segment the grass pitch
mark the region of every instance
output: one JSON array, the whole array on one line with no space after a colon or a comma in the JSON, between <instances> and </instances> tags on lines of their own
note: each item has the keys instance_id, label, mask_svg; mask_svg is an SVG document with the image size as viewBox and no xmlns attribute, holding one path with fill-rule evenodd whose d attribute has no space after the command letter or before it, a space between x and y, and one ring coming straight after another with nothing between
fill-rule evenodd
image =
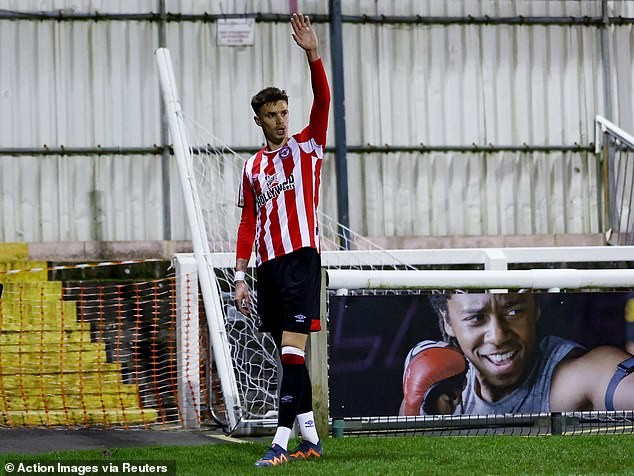
<instances>
[{"instance_id":1,"label":"grass pitch","mask_svg":"<svg viewBox=\"0 0 634 476\"><path fill-rule=\"evenodd\" d=\"M616 435L554 436L532 437L510 436L442 437L351 437L323 440L325 455L320 461L297 462L274 468L256 468L252 465L267 450L267 444L250 442L239 444L232 443L185 447L154 447L62 452L39 455L0 454L0 461L4 467L5 461L89 461L99 463L111 461L128 461L133 462L154 460L175 461L177 476L272 474L333 475L493 475L523 474L527 475L560 474L590 475L599 474L634 474L634 434Z\"/></svg>"}]
</instances>

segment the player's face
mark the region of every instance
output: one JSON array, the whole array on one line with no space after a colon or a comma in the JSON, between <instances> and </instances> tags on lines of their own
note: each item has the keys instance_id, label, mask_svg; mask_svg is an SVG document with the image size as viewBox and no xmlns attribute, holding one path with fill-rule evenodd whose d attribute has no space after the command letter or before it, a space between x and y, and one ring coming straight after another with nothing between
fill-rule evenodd
<instances>
[{"instance_id":1,"label":"player's face","mask_svg":"<svg viewBox=\"0 0 634 476\"><path fill-rule=\"evenodd\" d=\"M445 328L448 334L456 338L465 355L477 370L481 396L486 400L495 401L512 391L521 382L525 372L530 368L536 348L536 330L537 312L533 296L526 294L455 294L448 300L448 315L445 321Z\"/></svg>"},{"instance_id":2,"label":"player's face","mask_svg":"<svg viewBox=\"0 0 634 476\"><path fill-rule=\"evenodd\" d=\"M267 141L267 145L274 149L282 145L287 138L288 130L288 117L289 119L288 104L285 100L278 101L264 104L255 118L255 123L261 127Z\"/></svg>"}]
</instances>

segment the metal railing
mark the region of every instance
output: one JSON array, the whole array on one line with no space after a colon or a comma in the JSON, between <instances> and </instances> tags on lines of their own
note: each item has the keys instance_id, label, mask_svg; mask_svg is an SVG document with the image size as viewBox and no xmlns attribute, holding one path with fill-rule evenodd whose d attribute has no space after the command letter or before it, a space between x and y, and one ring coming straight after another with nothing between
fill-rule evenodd
<instances>
[{"instance_id":1,"label":"metal railing","mask_svg":"<svg viewBox=\"0 0 634 476\"><path fill-rule=\"evenodd\" d=\"M603 159L605 202L604 206L606 238L608 243L614 245L634 245L634 137L623 130L602 116L597 116L595 120L595 152L602 155Z\"/></svg>"}]
</instances>

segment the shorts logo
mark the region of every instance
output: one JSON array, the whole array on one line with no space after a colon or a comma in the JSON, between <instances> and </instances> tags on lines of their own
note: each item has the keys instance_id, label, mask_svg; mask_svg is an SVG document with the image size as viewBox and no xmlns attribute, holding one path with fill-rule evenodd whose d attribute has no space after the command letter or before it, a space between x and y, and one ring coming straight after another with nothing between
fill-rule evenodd
<instances>
[{"instance_id":1,"label":"shorts logo","mask_svg":"<svg viewBox=\"0 0 634 476\"><path fill-rule=\"evenodd\" d=\"M307 420L304 425L305 428L310 428L315 426L315 425L313 420Z\"/></svg>"},{"instance_id":2,"label":"shorts logo","mask_svg":"<svg viewBox=\"0 0 634 476\"><path fill-rule=\"evenodd\" d=\"M280 150L279 155L282 159L286 159L291 153L291 152L290 148L286 145Z\"/></svg>"},{"instance_id":3,"label":"shorts logo","mask_svg":"<svg viewBox=\"0 0 634 476\"><path fill-rule=\"evenodd\" d=\"M280 402L283 403L290 403L294 400L292 395L285 395L280 398Z\"/></svg>"},{"instance_id":4,"label":"shorts logo","mask_svg":"<svg viewBox=\"0 0 634 476\"><path fill-rule=\"evenodd\" d=\"M302 315L303 314L299 314L295 316L294 315L295 322L299 324L301 324L305 323L307 319L306 316Z\"/></svg>"}]
</instances>

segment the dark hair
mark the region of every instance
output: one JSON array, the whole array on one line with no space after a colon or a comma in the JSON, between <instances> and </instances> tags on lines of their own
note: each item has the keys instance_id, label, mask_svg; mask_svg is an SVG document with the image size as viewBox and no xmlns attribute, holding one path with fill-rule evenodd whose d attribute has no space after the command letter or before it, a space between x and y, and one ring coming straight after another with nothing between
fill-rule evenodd
<instances>
[{"instance_id":1,"label":"dark hair","mask_svg":"<svg viewBox=\"0 0 634 476\"><path fill-rule=\"evenodd\" d=\"M285 90L282 90L276 87L268 87L255 94L251 100L251 106L254 111L257 115L264 104L270 103L274 103L281 100L287 102L288 102L288 96Z\"/></svg>"},{"instance_id":2,"label":"dark hair","mask_svg":"<svg viewBox=\"0 0 634 476\"><path fill-rule=\"evenodd\" d=\"M444 321L448 313L448 300L450 295L443 293L434 293L429 296L429 302L436 314L438 319L438 325L444 341L454 346L459 348L457 340L453 337L448 335L445 329Z\"/></svg>"}]
</instances>

